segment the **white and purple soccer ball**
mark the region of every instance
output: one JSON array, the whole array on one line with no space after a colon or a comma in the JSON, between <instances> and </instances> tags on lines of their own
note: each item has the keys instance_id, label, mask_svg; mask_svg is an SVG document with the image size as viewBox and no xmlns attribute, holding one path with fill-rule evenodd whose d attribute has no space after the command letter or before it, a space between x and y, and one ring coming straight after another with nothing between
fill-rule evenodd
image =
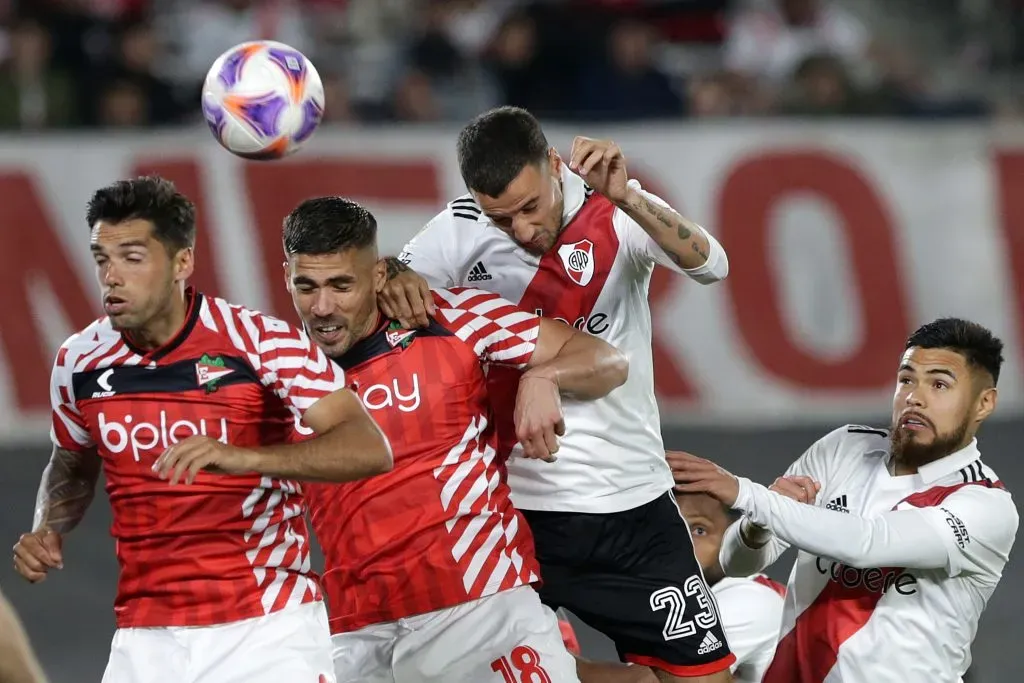
<instances>
[{"instance_id":1,"label":"white and purple soccer ball","mask_svg":"<svg viewBox=\"0 0 1024 683\"><path fill-rule=\"evenodd\" d=\"M298 150L313 134L322 120L324 108L324 91L322 81L314 66L301 52L284 44L271 41L253 41L232 47L215 61L207 75L202 92L202 108L206 120L217 141L229 151L243 158L264 160L282 158Z\"/></svg>"}]
</instances>

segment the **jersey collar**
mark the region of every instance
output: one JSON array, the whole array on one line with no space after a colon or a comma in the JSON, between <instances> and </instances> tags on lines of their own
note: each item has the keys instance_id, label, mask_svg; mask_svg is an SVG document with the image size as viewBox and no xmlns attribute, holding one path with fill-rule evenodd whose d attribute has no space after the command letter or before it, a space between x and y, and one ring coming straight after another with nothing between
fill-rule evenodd
<instances>
[{"instance_id":1,"label":"jersey collar","mask_svg":"<svg viewBox=\"0 0 1024 683\"><path fill-rule=\"evenodd\" d=\"M924 484L930 484L938 481L949 475L958 471L974 462L980 458L980 452L977 446L977 439L975 438L966 446L962 449L949 455L919 467L918 474Z\"/></svg>"},{"instance_id":2,"label":"jersey collar","mask_svg":"<svg viewBox=\"0 0 1024 683\"><path fill-rule=\"evenodd\" d=\"M562 226L566 225L572 220L582 207L587 197L587 189L585 183L581 177L569 170L568 164L563 161L560 172L562 185L563 205Z\"/></svg>"}]
</instances>

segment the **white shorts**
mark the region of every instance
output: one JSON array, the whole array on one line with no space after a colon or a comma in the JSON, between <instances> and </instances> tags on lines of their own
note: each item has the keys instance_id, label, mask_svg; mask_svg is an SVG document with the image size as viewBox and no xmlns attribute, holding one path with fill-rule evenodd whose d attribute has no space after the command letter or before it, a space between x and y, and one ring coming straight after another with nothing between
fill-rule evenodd
<instances>
[{"instance_id":1,"label":"white shorts","mask_svg":"<svg viewBox=\"0 0 1024 683\"><path fill-rule=\"evenodd\" d=\"M372 625L354 632L332 635L335 673L339 683L578 683L575 660L565 647L557 620L553 612L541 603L535 590L529 586L522 586L468 603L393 622Z\"/></svg>"},{"instance_id":2,"label":"white shorts","mask_svg":"<svg viewBox=\"0 0 1024 683\"><path fill-rule=\"evenodd\" d=\"M287 681L310 683L335 683L331 658L331 645L326 609L322 601L284 609L268 615L221 625L198 627L123 628L115 631L109 661L101 683L281 683Z\"/></svg>"}]
</instances>

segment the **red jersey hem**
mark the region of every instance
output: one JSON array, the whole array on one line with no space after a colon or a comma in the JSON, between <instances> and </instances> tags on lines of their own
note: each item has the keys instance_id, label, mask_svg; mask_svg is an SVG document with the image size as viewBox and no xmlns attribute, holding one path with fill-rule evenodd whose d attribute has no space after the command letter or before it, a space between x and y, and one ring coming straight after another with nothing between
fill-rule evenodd
<instances>
[{"instance_id":1,"label":"red jersey hem","mask_svg":"<svg viewBox=\"0 0 1024 683\"><path fill-rule=\"evenodd\" d=\"M655 657L628 654L623 657L627 662L665 671L676 676L691 677L713 674L728 669L736 660L736 656L731 653L718 660L700 665L674 665Z\"/></svg>"},{"instance_id":2,"label":"red jersey hem","mask_svg":"<svg viewBox=\"0 0 1024 683\"><path fill-rule=\"evenodd\" d=\"M297 604L286 604L267 612L263 610L261 606L254 606L249 609L235 609L233 618L225 619L213 616L202 618L195 617L191 618L183 618L181 610L145 610L146 617L142 618L134 614L118 616L115 609L115 624L117 629L134 628L204 627L224 625L277 613L289 608L320 602L324 602L323 597L316 597Z\"/></svg>"}]
</instances>

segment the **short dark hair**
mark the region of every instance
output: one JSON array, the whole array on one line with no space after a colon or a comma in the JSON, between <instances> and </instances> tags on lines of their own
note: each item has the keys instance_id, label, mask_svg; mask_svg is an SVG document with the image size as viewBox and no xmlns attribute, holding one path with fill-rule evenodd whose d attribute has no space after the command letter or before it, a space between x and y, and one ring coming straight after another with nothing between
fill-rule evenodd
<instances>
[{"instance_id":1,"label":"short dark hair","mask_svg":"<svg viewBox=\"0 0 1024 683\"><path fill-rule=\"evenodd\" d=\"M189 199L178 191L173 183L161 177L153 175L118 181L96 191L88 202L86 219L91 230L99 220L116 224L131 220L146 220L152 223L155 237L172 254L182 249L194 247L196 231L195 206Z\"/></svg>"},{"instance_id":2,"label":"short dark hair","mask_svg":"<svg viewBox=\"0 0 1024 683\"><path fill-rule=\"evenodd\" d=\"M283 244L286 255L302 254L313 255L337 253L351 248L362 249L376 245L377 225L375 217L365 207L344 197L328 196L308 199L299 204L283 221Z\"/></svg>"},{"instance_id":3,"label":"short dark hair","mask_svg":"<svg viewBox=\"0 0 1024 683\"><path fill-rule=\"evenodd\" d=\"M905 348L947 349L963 355L971 368L985 370L992 378L993 384L997 384L1003 360L1003 342L988 329L981 325L970 321L952 317L939 319L921 326L908 337Z\"/></svg>"},{"instance_id":4,"label":"short dark hair","mask_svg":"<svg viewBox=\"0 0 1024 683\"><path fill-rule=\"evenodd\" d=\"M500 196L526 165L543 163L547 156L549 145L538 120L526 110L517 107L506 106L490 110L476 117L461 130L457 142L457 154L461 175L468 188L491 197Z\"/></svg>"}]
</instances>

